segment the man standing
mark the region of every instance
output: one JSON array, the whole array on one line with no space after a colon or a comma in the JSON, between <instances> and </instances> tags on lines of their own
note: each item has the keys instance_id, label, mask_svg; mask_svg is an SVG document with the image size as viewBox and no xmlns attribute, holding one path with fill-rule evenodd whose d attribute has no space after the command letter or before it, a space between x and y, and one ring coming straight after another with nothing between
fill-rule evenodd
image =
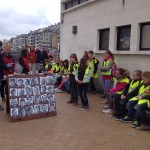
<instances>
[{"instance_id":1,"label":"man standing","mask_svg":"<svg viewBox=\"0 0 150 150\"><path fill-rule=\"evenodd\" d=\"M99 61L92 55L94 55L93 51L89 51L88 53L89 63L89 67L91 68L92 72L90 82L91 93L93 94L97 92L96 88L94 84L94 80L93 82L94 78L98 78L98 67Z\"/></svg>"}]
</instances>

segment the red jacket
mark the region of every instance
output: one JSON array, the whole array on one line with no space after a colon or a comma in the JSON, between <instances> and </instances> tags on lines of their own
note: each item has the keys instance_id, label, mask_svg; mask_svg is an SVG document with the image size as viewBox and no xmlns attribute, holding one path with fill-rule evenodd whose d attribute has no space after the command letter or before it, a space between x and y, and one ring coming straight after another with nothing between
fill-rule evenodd
<instances>
[{"instance_id":1,"label":"red jacket","mask_svg":"<svg viewBox=\"0 0 150 150\"><path fill-rule=\"evenodd\" d=\"M34 51L30 51L27 56L28 62L29 63L36 63L36 58L37 60L36 56L36 52Z\"/></svg>"},{"instance_id":2,"label":"red jacket","mask_svg":"<svg viewBox=\"0 0 150 150\"><path fill-rule=\"evenodd\" d=\"M4 68L3 69L3 73L4 75L13 74L14 72L14 68L15 64L14 63L13 57L9 54L7 54L3 52L2 55L3 64ZM7 65L13 63L14 65L13 65L10 67Z\"/></svg>"}]
</instances>

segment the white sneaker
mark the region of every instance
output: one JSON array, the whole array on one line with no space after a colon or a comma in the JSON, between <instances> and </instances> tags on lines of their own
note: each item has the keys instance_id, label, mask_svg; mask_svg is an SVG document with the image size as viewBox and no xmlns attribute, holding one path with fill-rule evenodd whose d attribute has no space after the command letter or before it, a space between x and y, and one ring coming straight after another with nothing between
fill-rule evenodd
<instances>
[{"instance_id":1,"label":"white sneaker","mask_svg":"<svg viewBox=\"0 0 150 150\"><path fill-rule=\"evenodd\" d=\"M55 91L57 93L61 93L63 91L59 89Z\"/></svg>"},{"instance_id":2,"label":"white sneaker","mask_svg":"<svg viewBox=\"0 0 150 150\"><path fill-rule=\"evenodd\" d=\"M102 106L106 109L108 109L110 108L106 105Z\"/></svg>"},{"instance_id":3,"label":"white sneaker","mask_svg":"<svg viewBox=\"0 0 150 150\"><path fill-rule=\"evenodd\" d=\"M54 91L57 91L58 89L59 88L55 88Z\"/></svg>"},{"instance_id":4,"label":"white sneaker","mask_svg":"<svg viewBox=\"0 0 150 150\"><path fill-rule=\"evenodd\" d=\"M105 109L107 110L102 110L103 113L112 113L113 112L112 109Z\"/></svg>"}]
</instances>

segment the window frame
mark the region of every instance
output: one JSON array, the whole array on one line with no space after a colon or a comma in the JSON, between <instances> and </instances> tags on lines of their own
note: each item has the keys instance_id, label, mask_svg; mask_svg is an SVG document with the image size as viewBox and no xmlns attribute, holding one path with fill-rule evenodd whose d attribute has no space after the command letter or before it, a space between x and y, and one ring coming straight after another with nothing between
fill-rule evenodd
<instances>
[{"instance_id":1,"label":"window frame","mask_svg":"<svg viewBox=\"0 0 150 150\"><path fill-rule=\"evenodd\" d=\"M119 51L130 51L131 43L131 23L130 25L118 26L117 29L117 37L116 50ZM130 27L130 44L129 48L121 48L119 47L120 37L120 31L118 31L124 28L126 28Z\"/></svg>"},{"instance_id":2,"label":"window frame","mask_svg":"<svg viewBox=\"0 0 150 150\"><path fill-rule=\"evenodd\" d=\"M150 25L150 22L145 22L147 23L140 23L140 36L139 49L141 51L150 51L150 47L148 48L142 48L142 42L143 32L142 34L143 30L143 26L146 25Z\"/></svg>"}]
</instances>

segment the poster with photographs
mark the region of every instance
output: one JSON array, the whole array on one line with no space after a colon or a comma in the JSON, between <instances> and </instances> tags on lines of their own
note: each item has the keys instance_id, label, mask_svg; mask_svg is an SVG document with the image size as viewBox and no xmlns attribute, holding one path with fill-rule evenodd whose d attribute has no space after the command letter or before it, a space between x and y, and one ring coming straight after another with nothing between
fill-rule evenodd
<instances>
[{"instance_id":1,"label":"poster with photographs","mask_svg":"<svg viewBox=\"0 0 150 150\"><path fill-rule=\"evenodd\" d=\"M18 121L34 119L52 116L56 116L56 105L54 91L54 77L51 75L34 75L36 76L29 75L25 75L23 76L14 76L8 77L7 82L8 80L8 90L9 96L8 94L9 100L9 106L11 121L14 122Z\"/></svg>"}]
</instances>

